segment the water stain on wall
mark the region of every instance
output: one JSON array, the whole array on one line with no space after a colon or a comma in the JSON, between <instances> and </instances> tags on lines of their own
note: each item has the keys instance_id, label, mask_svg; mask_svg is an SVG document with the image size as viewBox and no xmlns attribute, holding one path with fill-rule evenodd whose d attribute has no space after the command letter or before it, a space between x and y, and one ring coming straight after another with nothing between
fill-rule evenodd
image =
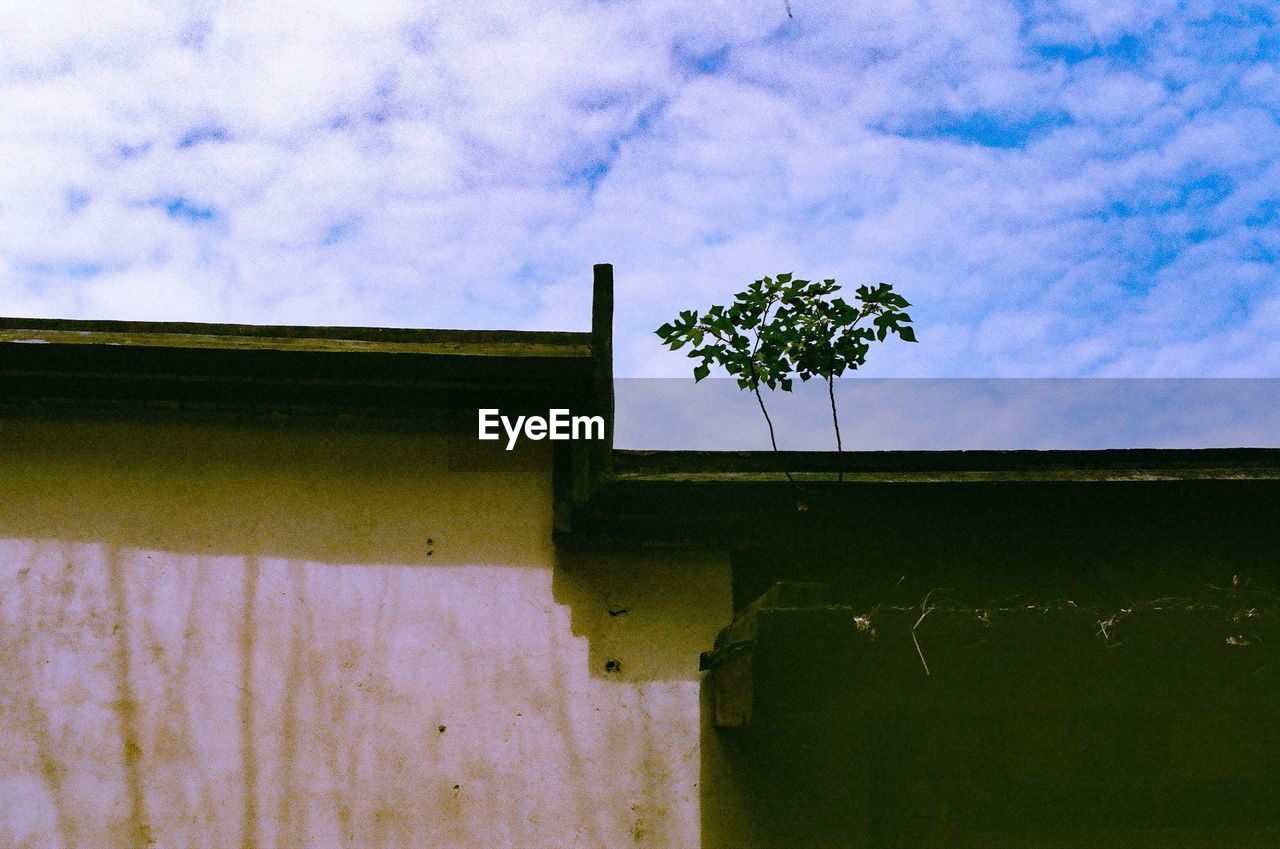
<instances>
[{"instance_id":1,"label":"water stain on wall","mask_svg":"<svg viewBox=\"0 0 1280 849\"><path fill-rule=\"evenodd\" d=\"M698 839L697 757L700 735L696 672L670 673L678 656L694 664L729 611L727 569L722 563L674 596L652 583L599 604L591 584L565 583L551 546L549 469L449 473L426 440L401 444L374 436L266 434L100 425L81 433L67 425L0 439L0 743L0 789L17 803L0 814L0 845L39 849L94 846L286 849L310 847L692 845ZM702 565L671 552L651 562L589 567L600 575L650 566L662 575L697 575ZM624 672L605 678L595 654L617 650ZM647 643L666 662L648 663L638 652ZM613 601L630 611L609 616Z\"/></svg>"}]
</instances>

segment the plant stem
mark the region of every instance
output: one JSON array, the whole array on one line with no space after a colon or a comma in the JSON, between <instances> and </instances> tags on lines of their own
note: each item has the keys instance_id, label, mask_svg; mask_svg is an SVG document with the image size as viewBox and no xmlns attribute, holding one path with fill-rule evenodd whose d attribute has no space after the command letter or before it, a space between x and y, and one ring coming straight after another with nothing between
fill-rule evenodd
<instances>
[{"instance_id":1,"label":"plant stem","mask_svg":"<svg viewBox=\"0 0 1280 849\"><path fill-rule=\"evenodd\" d=\"M779 450L777 445L773 426L764 404L759 388L760 378L756 370L756 356L761 343L762 333L767 322L769 312L773 303L773 299L769 298L762 313L759 324L755 329L755 336L750 357L751 369L751 386L768 426L772 446L775 453Z\"/></svg>"},{"instance_id":2,"label":"plant stem","mask_svg":"<svg viewBox=\"0 0 1280 849\"><path fill-rule=\"evenodd\" d=\"M760 316L760 322L755 328L755 342L751 346L751 392L755 392L755 402L760 404L760 410L764 415L764 424L769 425L769 442L773 447L773 453L778 453L778 442L773 433L773 420L769 415L769 411L764 409L764 398L760 392L760 375L755 369L755 355L760 349L760 340L764 331L764 325L768 324L769 313L777 299L772 297L764 303L764 310ZM795 478L792 478L790 471L783 469L781 474L786 475L791 484L795 484Z\"/></svg>"},{"instance_id":3,"label":"plant stem","mask_svg":"<svg viewBox=\"0 0 1280 849\"><path fill-rule=\"evenodd\" d=\"M750 358L752 373L752 388L768 427L772 448L775 453L779 453L773 424L765 406L759 387L759 376L756 370L755 357L758 351L762 338L762 333L767 322L768 316L774 302L772 297L767 301L761 317L760 322L755 331L755 338ZM794 484L794 480L790 472L784 469L784 474L789 482Z\"/></svg>"},{"instance_id":4,"label":"plant stem","mask_svg":"<svg viewBox=\"0 0 1280 849\"><path fill-rule=\"evenodd\" d=\"M833 377L829 374L827 380L828 385L830 405L832 413L833 423L836 438L837 450L838 454L842 454L842 443L833 385ZM843 482L843 463L838 469L838 482Z\"/></svg>"},{"instance_id":5,"label":"plant stem","mask_svg":"<svg viewBox=\"0 0 1280 849\"><path fill-rule=\"evenodd\" d=\"M753 390L768 427L772 448L775 453L780 452L777 444L773 425L762 398L758 385L754 385ZM784 469L784 474L789 482L794 483L791 473Z\"/></svg>"},{"instance_id":6,"label":"plant stem","mask_svg":"<svg viewBox=\"0 0 1280 849\"><path fill-rule=\"evenodd\" d=\"M758 386L754 388L754 393L767 424L770 436L772 447L775 453L779 451L776 441L773 425L762 398Z\"/></svg>"}]
</instances>

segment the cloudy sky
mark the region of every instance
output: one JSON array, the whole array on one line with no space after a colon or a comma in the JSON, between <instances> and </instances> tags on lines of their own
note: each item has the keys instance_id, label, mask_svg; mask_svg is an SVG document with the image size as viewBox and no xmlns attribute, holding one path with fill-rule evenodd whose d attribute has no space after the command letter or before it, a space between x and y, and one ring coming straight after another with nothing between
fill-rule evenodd
<instances>
[{"instance_id":1,"label":"cloudy sky","mask_svg":"<svg viewBox=\"0 0 1280 849\"><path fill-rule=\"evenodd\" d=\"M889 280L912 301L922 343L874 351L871 375L1280 376L1280 20L1271 3L1152 0L948 0L790 0L735 0L500 3L99 1L0 0L0 315L445 327L587 328L591 263L610 260L618 269L618 372L631 375L684 375L688 362L661 349L651 330L678 309L718 302L756 277L785 270L849 283Z\"/></svg>"}]
</instances>

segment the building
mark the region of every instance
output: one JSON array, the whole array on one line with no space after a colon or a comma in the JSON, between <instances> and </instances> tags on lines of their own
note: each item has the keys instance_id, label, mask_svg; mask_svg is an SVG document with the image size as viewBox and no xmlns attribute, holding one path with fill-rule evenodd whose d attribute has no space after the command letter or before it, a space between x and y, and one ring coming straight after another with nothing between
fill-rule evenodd
<instances>
[{"instance_id":1,"label":"building","mask_svg":"<svg viewBox=\"0 0 1280 849\"><path fill-rule=\"evenodd\" d=\"M20 847L391 847L1275 845L1279 829L1273 580L1280 554L1280 453L1272 450L826 454L627 452L611 448L611 268L597 265L592 332L421 331L26 320L0 320L0 682L0 845ZM533 414L560 407L605 416L605 440L522 441L514 452L476 438L477 409Z\"/></svg>"}]
</instances>

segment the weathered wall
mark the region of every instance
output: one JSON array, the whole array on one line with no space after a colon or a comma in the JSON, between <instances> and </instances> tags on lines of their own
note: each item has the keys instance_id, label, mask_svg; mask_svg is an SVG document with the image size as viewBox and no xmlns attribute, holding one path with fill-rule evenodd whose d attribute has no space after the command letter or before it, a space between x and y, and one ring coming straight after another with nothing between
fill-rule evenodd
<instances>
[{"instance_id":1,"label":"weathered wall","mask_svg":"<svg viewBox=\"0 0 1280 849\"><path fill-rule=\"evenodd\" d=\"M258 425L0 421L0 846L27 847L502 847L698 846L700 837L702 739L696 659L731 615L729 571L722 557L701 553L558 557L550 542L550 454L535 452L501 467L449 463L448 436Z\"/></svg>"}]
</instances>

